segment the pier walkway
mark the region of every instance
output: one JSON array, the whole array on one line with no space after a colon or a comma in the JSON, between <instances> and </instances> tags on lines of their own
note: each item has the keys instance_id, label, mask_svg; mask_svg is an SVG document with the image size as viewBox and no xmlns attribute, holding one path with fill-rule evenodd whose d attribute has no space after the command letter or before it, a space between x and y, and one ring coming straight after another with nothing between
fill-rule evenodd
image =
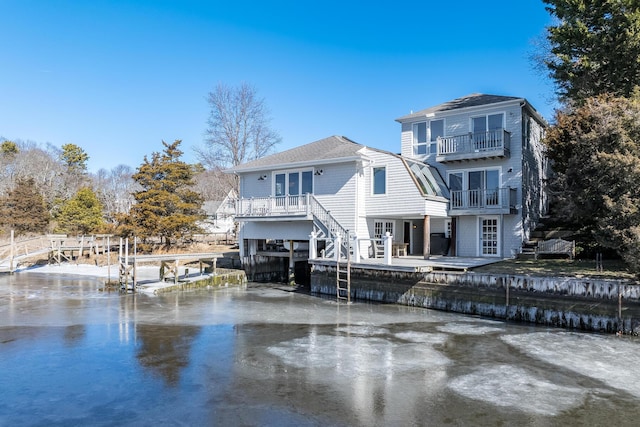
<instances>
[{"instance_id":1,"label":"pier walkway","mask_svg":"<svg viewBox=\"0 0 640 427\"><path fill-rule=\"evenodd\" d=\"M174 254L148 255L119 256L119 282L123 290L130 290L135 291L138 285L138 280L137 269L140 264L149 263L160 264L159 271L159 281L163 282L167 280L172 280L175 285L181 280L187 280L189 276L189 269L184 267L184 273L181 279L179 269L180 265L187 265L197 263L200 277L204 274L207 267L209 268L211 273L215 275L216 269L217 259L224 256L220 253L196 253Z\"/></svg>"}]
</instances>

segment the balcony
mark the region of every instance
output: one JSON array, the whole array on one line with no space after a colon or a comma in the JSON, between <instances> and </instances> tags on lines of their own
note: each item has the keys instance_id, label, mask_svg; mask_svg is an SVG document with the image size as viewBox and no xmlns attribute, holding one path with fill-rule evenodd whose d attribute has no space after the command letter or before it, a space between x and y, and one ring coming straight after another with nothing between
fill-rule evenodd
<instances>
[{"instance_id":1,"label":"balcony","mask_svg":"<svg viewBox=\"0 0 640 427\"><path fill-rule=\"evenodd\" d=\"M450 191L450 197L449 214L453 216L468 215L491 214L517 214L517 190L514 188L507 188L469 190L463 191Z\"/></svg>"},{"instance_id":2,"label":"balcony","mask_svg":"<svg viewBox=\"0 0 640 427\"><path fill-rule=\"evenodd\" d=\"M498 129L485 132L475 133L446 137L438 137L436 161L443 163L496 158L502 158L509 157L510 153L510 133L503 129Z\"/></svg>"},{"instance_id":3,"label":"balcony","mask_svg":"<svg viewBox=\"0 0 640 427\"><path fill-rule=\"evenodd\" d=\"M269 197L242 198L237 201L236 218L247 220L255 219L262 220L281 220L287 217L290 219L310 219L311 211L311 202L309 193L304 195L293 195Z\"/></svg>"}]
</instances>

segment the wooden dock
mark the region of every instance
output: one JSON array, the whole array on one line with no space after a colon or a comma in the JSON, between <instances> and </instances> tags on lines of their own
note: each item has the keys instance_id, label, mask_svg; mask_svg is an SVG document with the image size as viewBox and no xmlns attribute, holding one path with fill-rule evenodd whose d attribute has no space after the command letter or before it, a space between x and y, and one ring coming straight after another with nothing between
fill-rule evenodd
<instances>
[{"instance_id":1,"label":"wooden dock","mask_svg":"<svg viewBox=\"0 0 640 427\"><path fill-rule=\"evenodd\" d=\"M0 272L14 273L21 261L40 256L46 256L49 263L58 263L76 261L85 256L105 254L113 249L117 249L118 244L111 241L112 235L69 236L62 234L50 234L18 239L14 238L12 231L9 243L0 245Z\"/></svg>"},{"instance_id":2,"label":"wooden dock","mask_svg":"<svg viewBox=\"0 0 640 427\"><path fill-rule=\"evenodd\" d=\"M199 275L204 275L206 266L210 268L211 273L215 275L217 259L224 256L220 253L196 253L174 254L150 255L135 255L130 256L119 254L119 282L122 289L126 291L131 290L135 292L138 284L137 271L138 264L150 263L159 264L159 281L171 280L176 284L180 281L179 266L197 263L199 270ZM189 272L187 268L183 277L184 280L189 276Z\"/></svg>"}]
</instances>

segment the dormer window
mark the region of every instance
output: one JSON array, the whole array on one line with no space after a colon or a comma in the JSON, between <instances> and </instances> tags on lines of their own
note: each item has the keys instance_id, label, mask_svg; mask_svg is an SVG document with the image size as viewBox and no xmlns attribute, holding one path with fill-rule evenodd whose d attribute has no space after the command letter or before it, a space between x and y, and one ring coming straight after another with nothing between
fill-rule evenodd
<instances>
[{"instance_id":1,"label":"dormer window","mask_svg":"<svg viewBox=\"0 0 640 427\"><path fill-rule=\"evenodd\" d=\"M437 154L437 143L438 137L444 137L444 122L443 118L438 120L431 120L427 122L422 122L413 124L413 155L422 155Z\"/></svg>"}]
</instances>

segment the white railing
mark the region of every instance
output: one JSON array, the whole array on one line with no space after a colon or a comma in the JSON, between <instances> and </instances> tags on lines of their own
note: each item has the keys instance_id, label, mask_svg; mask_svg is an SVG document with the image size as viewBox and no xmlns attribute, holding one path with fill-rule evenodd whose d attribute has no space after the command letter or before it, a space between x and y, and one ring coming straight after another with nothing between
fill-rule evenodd
<instances>
[{"instance_id":1,"label":"white railing","mask_svg":"<svg viewBox=\"0 0 640 427\"><path fill-rule=\"evenodd\" d=\"M470 133L461 135L438 138L438 149L437 154L440 155L474 153L485 152L508 149L510 148L510 133L503 129L499 129L490 131L475 133Z\"/></svg>"},{"instance_id":2,"label":"white railing","mask_svg":"<svg viewBox=\"0 0 640 427\"><path fill-rule=\"evenodd\" d=\"M266 197L244 198L239 199L237 205L237 210L236 215L239 217L265 216L278 215L304 214L309 214L309 199L308 195L288 195L286 196L272 196Z\"/></svg>"},{"instance_id":3,"label":"white railing","mask_svg":"<svg viewBox=\"0 0 640 427\"><path fill-rule=\"evenodd\" d=\"M450 191L450 210L475 209L502 209L515 208L516 197L517 193L516 189L508 188L485 189L458 191Z\"/></svg>"}]
</instances>

